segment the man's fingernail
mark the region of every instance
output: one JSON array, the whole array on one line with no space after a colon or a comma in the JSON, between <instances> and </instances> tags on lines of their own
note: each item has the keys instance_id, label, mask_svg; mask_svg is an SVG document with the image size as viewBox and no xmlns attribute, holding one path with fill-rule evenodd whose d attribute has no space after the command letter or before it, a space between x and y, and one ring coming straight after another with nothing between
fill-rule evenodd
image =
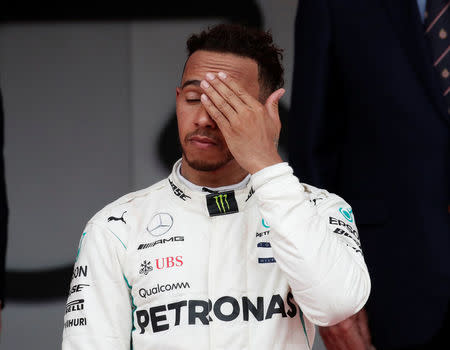
<instances>
[{"instance_id":1,"label":"man's fingernail","mask_svg":"<svg viewBox=\"0 0 450 350\"><path fill-rule=\"evenodd\" d=\"M201 87L206 89L207 88L211 87L210 86L208 82L204 80L202 80L200 84Z\"/></svg>"},{"instance_id":2,"label":"man's fingernail","mask_svg":"<svg viewBox=\"0 0 450 350\"><path fill-rule=\"evenodd\" d=\"M208 101L208 97L204 94L201 95L201 100L206 101Z\"/></svg>"},{"instance_id":3,"label":"man's fingernail","mask_svg":"<svg viewBox=\"0 0 450 350\"><path fill-rule=\"evenodd\" d=\"M226 79L227 75L225 73L221 72L219 72L218 75L221 79Z\"/></svg>"},{"instance_id":4,"label":"man's fingernail","mask_svg":"<svg viewBox=\"0 0 450 350\"><path fill-rule=\"evenodd\" d=\"M211 73L207 73L206 76L208 80L214 80L215 79L215 75Z\"/></svg>"}]
</instances>

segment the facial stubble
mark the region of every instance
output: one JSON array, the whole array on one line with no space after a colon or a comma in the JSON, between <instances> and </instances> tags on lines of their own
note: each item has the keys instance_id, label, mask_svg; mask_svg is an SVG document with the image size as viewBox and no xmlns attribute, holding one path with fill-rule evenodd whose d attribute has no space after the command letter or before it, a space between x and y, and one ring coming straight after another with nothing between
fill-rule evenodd
<instances>
[{"instance_id":1,"label":"facial stubble","mask_svg":"<svg viewBox=\"0 0 450 350\"><path fill-rule=\"evenodd\" d=\"M233 156L227 147L223 155L221 153L220 159L217 159L210 161L203 159L194 159L190 158L188 152L185 148L185 145L190 142L190 137L195 135L199 135L206 136L212 138L218 142L219 147L223 147L217 138L206 132L198 131L185 136L184 143L180 141L183 157L189 166L195 170L199 171L208 172L215 171L219 169L227 164L235 158Z\"/></svg>"}]
</instances>

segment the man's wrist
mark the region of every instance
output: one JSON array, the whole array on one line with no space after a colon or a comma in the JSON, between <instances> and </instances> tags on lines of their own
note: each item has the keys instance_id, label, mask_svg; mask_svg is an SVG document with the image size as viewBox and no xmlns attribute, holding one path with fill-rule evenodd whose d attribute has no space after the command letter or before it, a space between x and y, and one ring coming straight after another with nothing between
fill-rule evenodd
<instances>
[{"instance_id":1,"label":"man's wrist","mask_svg":"<svg viewBox=\"0 0 450 350\"><path fill-rule=\"evenodd\" d=\"M277 155L269 159L265 159L258 162L251 166L251 168L247 169L249 173L253 175L254 174L266 168L279 163L280 163L284 162L278 154Z\"/></svg>"}]
</instances>

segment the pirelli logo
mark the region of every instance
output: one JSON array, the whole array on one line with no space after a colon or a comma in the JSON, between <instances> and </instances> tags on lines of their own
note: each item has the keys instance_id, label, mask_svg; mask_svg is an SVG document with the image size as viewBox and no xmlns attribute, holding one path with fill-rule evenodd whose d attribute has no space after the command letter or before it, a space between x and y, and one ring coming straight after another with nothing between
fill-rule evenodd
<instances>
[{"instance_id":1,"label":"pirelli logo","mask_svg":"<svg viewBox=\"0 0 450 350\"><path fill-rule=\"evenodd\" d=\"M223 192L213 193L206 196L207 205L210 217L211 216L225 215L238 212L238 208L237 203L235 197L234 191Z\"/></svg>"}]
</instances>

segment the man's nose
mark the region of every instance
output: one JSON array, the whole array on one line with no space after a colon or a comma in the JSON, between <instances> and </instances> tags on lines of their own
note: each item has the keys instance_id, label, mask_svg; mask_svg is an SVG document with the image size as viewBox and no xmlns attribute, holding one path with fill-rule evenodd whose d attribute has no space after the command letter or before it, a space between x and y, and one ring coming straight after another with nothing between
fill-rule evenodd
<instances>
[{"instance_id":1,"label":"man's nose","mask_svg":"<svg viewBox=\"0 0 450 350\"><path fill-rule=\"evenodd\" d=\"M206 110L204 106L200 106L197 115L196 114L195 124L197 127L208 128L215 128L218 126L215 122L210 116Z\"/></svg>"}]
</instances>

